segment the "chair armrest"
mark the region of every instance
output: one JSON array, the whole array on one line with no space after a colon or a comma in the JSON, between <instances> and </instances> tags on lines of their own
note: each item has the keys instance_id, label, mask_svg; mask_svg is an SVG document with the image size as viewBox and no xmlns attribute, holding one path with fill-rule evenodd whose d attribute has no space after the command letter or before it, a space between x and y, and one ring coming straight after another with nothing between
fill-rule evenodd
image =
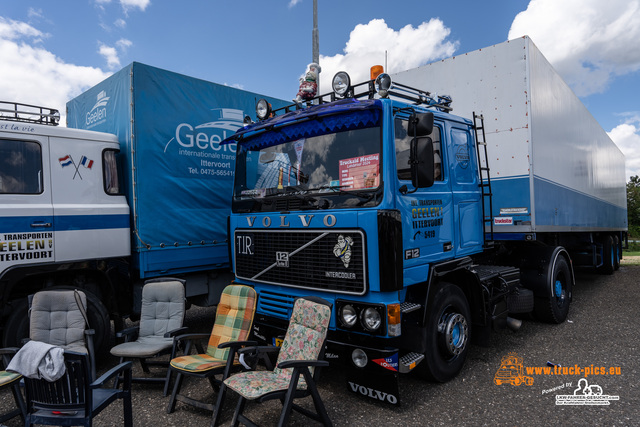
<instances>
[{"instance_id":1,"label":"chair armrest","mask_svg":"<svg viewBox=\"0 0 640 427\"><path fill-rule=\"evenodd\" d=\"M110 379L124 371L131 371L132 365L132 361L128 361L120 364L111 369L90 384L90 388L98 388L102 386L106 382Z\"/></svg>"},{"instance_id":2,"label":"chair armrest","mask_svg":"<svg viewBox=\"0 0 640 427\"><path fill-rule=\"evenodd\" d=\"M185 335L186 333L189 329L188 327L181 327L175 329L171 331L169 331L164 334L164 338L168 338L175 337L181 334L183 334L181 336Z\"/></svg>"},{"instance_id":3,"label":"chair armrest","mask_svg":"<svg viewBox=\"0 0 640 427\"><path fill-rule=\"evenodd\" d=\"M279 363L278 367L282 369L290 368L303 367L325 367L329 366L329 362L324 360L287 360Z\"/></svg>"},{"instance_id":4,"label":"chair armrest","mask_svg":"<svg viewBox=\"0 0 640 427\"><path fill-rule=\"evenodd\" d=\"M255 341L230 341L219 344L218 346L219 349L230 348L232 348L237 349L241 347L252 346L257 346L257 342Z\"/></svg>"},{"instance_id":5,"label":"chair armrest","mask_svg":"<svg viewBox=\"0 0 640 427\"><path fill-rule=\"evenodd\" d=\"M139 328L139 326L131 326L133 327L126 328L116 333L116 337L119 338L124 337L128 337L132 336L138 332Z\"/></svg>"},{"instance_id":6,"label":"chair armrest","mask_svg":"<svg viewBox=\"0 0 640 427\"><path fill-rule=\"evenodd\" d=\"M208 339L211 335L210 333L191 333L189 334L185 334L177 336L176 339L181 341L186 340Z\"/></svg>"},{"instance_id":7,"label":"chair armrest","mask_svg":"<svg viewBox=\"0 0 640 427\"><path fill-rule=\"evenodd\" d=\"M19 352L19 348L17 347L8 347L6 348L0 348L0 355L11 355L17 353L18 350Z\"/></svg>"},{"instance_id":8,"label":"chair armrest","mask_svg":"<svg viewBox=\"0 0 640 427\"><path fill-rule=\"evenodd\" d=\"M279 352L280 348L281 347L269 346L254 346L250 347L245 347L238 350L238 354L242 354L251 353L261 354L274 353Z\"/></svg>"}]
</instances>

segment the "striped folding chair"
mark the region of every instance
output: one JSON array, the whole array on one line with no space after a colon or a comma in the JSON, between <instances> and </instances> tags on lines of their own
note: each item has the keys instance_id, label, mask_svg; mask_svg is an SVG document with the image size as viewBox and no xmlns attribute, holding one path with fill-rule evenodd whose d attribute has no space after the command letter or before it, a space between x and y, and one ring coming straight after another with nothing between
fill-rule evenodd
<instances>
[{"instance_id":1,"label":"striped folding chair","mask_svg":"<svg viewBox=\"0 0 640 427\"><path fill-rule=\"evenodd\" d=\"M236 352L243 346L258 344L248 340L250 334L257 301L257 294L253 288L242 285L229 285L223 291L216 312L216 317L211 334L188 334L177 337L175 343L181 341L186 343L184 355L171 360L169 368L177 373L176 379L167 409L167 413L173 413L177 400L200 408L213 411L212 426L217 424L223 404L226 387L223 382L233 372L246 369L240 362ZM214 389L219 388L215 405L196 400L179 394L182 383L185 376L208 379ZM209 339L205 352L200 345L199 340ZM195 344L198 354L190 355L193 344ZM216 375L221 375L222 379L216 379Z\"/></svg>"},{"instance_id":2,"label":"striped folding chair","mask_svg":"<svg viewBox=\"0 0 640 427\"><path fill-rule=\"evenodd\" d=\"M17 407L7 413L0 414L0 424L18 415L22 416L24 422L26 411L26 407L19 385L22 375L14 372L9 372L5 370L0 370L0 390L7 388L11 388L14 398ZM0 349L0 369L8 365L11 355L15 354L17 350L16 348L8 348L4 349Z\"/></svg>"}]
</instances>

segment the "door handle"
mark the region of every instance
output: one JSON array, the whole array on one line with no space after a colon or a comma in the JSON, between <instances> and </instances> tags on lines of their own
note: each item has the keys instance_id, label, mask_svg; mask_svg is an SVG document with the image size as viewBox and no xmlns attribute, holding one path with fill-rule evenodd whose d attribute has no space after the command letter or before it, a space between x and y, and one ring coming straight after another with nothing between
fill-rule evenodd
<instances>
[{"instance_id":1,"label":"door handle","mask_svg":"<svg viewBox=\"0 0 640 427\"><path fill-rule=\"evenodd\" d=\"M32 223L31 226L33 228L49 228L53 225L50 223Z\"/></svg>"}]
</instances>

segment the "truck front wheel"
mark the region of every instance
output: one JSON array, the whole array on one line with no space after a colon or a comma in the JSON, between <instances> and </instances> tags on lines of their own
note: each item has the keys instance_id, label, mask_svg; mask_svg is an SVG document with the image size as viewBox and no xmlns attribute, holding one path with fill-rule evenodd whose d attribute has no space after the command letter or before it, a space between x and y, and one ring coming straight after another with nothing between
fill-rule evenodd
<instances>
[{"instance_id":1,"label":"truck front wheel","mask_svg":"<svg viewBox=\"0 0 640 427\"><path fill-rule=\"evenodd\" d=\"M444 282L438 284L428 308L428 319L425 331L427 348L424 361L418 365L417 373L428 380L439 382L445 382L455 377L462 369L468 350L470 342L470 311L467 299L464 293L458 286Z\"/></svg>"}]
</instances>

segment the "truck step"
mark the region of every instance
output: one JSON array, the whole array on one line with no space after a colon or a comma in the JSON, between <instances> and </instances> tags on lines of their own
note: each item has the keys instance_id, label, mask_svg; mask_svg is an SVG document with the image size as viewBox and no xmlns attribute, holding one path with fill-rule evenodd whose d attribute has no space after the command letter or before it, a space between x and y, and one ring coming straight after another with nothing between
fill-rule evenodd
<instances>
[{"instance_id":1,"label":"truck step","mask_svg":"<svg viewBox=\"0 0 640 427\"><path fill-rule=\"evenodd\" d=\"M400 305L401 311L401 313L405 314L420 309L422 306L419 304L409 302L405 302Z\"/></svg>"},{"instance_id":2,"label":"truck step","mask_svg":"<svg viewBox=\"0 0 640 427\"><path fill-rule=\"evenodd\" d=\"M424 358L424 354L413 352L406 354L400 358L399 363L399 373L407 373L414 369Z\"/></svg>"}]
</instances>

